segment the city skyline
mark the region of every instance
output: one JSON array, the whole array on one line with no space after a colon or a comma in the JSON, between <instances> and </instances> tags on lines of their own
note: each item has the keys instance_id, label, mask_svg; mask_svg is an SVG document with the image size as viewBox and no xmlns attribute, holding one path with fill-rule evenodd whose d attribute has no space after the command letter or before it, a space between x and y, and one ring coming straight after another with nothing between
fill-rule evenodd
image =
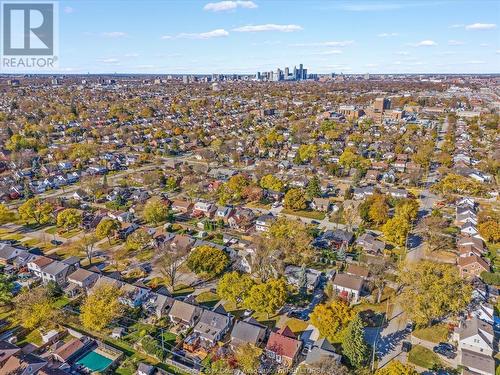
<instances>
[{"instance_id":1,"label":"city skyline","mask_svg":"<svg viewBox=\"0 0 500 375\"><path fill-rule=\"evenodd\" d=\"M301 2L287 3L276 1L178 1L160 2L156 1L130 2L60 1L59 6L60 59L58 68L45 73L82 73L207 74L216 73L253 74L300 63L308 67L308 73L325 74L334 72L347 74L430 73L496 73L500 71L499 3L491 1L427 2Z\"/></svg>"}]
</instances>

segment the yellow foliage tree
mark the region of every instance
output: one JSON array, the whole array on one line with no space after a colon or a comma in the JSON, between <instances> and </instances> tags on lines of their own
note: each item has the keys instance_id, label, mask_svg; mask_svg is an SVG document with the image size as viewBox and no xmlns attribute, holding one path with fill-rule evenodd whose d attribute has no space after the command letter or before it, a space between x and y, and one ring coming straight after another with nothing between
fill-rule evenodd
<instances>
[{"instance_id":1,"label":"yellow foliage tree","mask_svg":"<svg viewBox=\"0 0 500 375\"><path fill-rule=\"evenodd\" d=\"M121 316L124 310L124 306L120 303L119 298L122 293L118 288L112 285L103 285L94 290L87 297L82 305L80 317L82 323L85 328L97 331L100 331L115 319Z\"/></svg>"}]
</instances>

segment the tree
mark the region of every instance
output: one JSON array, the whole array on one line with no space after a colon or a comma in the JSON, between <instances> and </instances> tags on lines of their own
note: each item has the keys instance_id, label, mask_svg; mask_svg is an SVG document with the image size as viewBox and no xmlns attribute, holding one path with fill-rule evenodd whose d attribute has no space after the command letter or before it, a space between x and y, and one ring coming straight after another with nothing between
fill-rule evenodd
<instances>
[{"instance_id":1,"label":"tree","mask_svg":"<svg viewBox=\"0 0 500 375\"><path fill-rule=\"evenodd\" d=\"M33 220L39 225L45 224L49 222L53 219L53 208L51 204L47 202L44 202L37 198L31 198L21 205L18 210L19 217L27 223Z\"/></svg>"},{"instance_id":2,"label":"tree","mask_svg":"<svg viewBox=\"0 0 500 375\"><path fill-rule=\"evenodd\" d=\"M314 176L309 182L306 188L306 192L308 199L312 199L316 197L320 197L321 195L321 190L320 181L318 177Z\"/></svg>"},{"instance_id":3,"label":"tree","mask_svg":"<svg viewBox=\"0 0 500 375\"><path fill-rule=\"evenodd\" d=\"M384 196L380 194L377 194L372 197L373 198L368 213L369 218L375 223L379 225L386 222L389 217L389 207Z\"/></svg>"},{"instance_id":4,"label":"tree","mask_svg":"<svg viewBox=\"0 0 500 375\"><path fill-rule=\"evenodd\" d=\"M376 263L372 264L370 268L371 282L377 290L377 294L376 303L380 303L384 289L388 281L386 273L390 264L384 260L382 263Z\"/></svg>"},{"instance_id":5,"label":"tree","mask_svg":"<svg viewBox=\"0 0 500 375\"><path fill-rule=\"evenodd\" d=\"M346 330L342 343L343 354L348 360L352 367L358 369L362 367L367 363L369 352L369 348L364 339L363 330L363 323L359 315L356 316L349 324Z\"/></svg>"},{"instance_id":6,"label":"tree","mask_svg":"<svg viewBox=\"0 0 500 375\"><path fill-rule=\"evenodd\" d=\"M279 218L269 227L269 238L266 245L279 257L294 264L301 264L311 258L312 254L312 249L310 245L313 238L307 226L302 222L298 220L292 220L285 218Z\"/></svg>"},{"instance_id":7,"label":"tree","mask_svg":"<svg viewBox=\"0 0 500 375\"><path fill-rule=\"evenodd\" d=\"M481 222L478 226L478 230L480 234L486 241L493 242L495 243L500 241L500 225L498 221L494 220L486 220L488 221Z\"/></svg>"},{"instance_id":8,"label":"tree","mask_svg":"<svg viewBox=\"0 0 500 375\"><path fill-rule=\"evenodd\" d=\"M178 187L177 179L173 176L171 176L167 178L165 186L168 191L173 191L177 189Z\"/></svg>"},{"instance_id":9,"label":"tree","mask_svg":"<svg viewBox=\"0 0 500 375\"><path fill-rule=\"evenodd\" d=\"M183 262L183 258L185 257L186 253L181 251L172 251L169 249L162 249L161 256L158 258L157 263L160 271L165 278L167 283L170 287L171 291L173 291L176 284L178 275L178 271L181 266Z\"/></svg>"},{"instance_id":10,"label":"tree","mask_svg":"<svg viewBox=\"0 0 500 375\"><path fill-rule=\"evenodd\" d=\"M148 245L151 240L151 235L144 229L140 228L135 231L127 237L125 246L127 250L132 251L136 251L144 249Z\"/></svg>"},{"instance_id":11,"label":"tree","mask_svg":"<svg viewBox=\"0 0 500 375\"><path fill-rule=\"evenodd\" d=\"M402 305L411 319L418 325L427 325L431 324L433 320L462 311L470 302L472 289L470 285L465 282L456 271L455 267L451 265L435 263L428 261L421 261L401 268L399 275L399 280L403 288L400 297L403 302Z\"/></svg>"},{"instance_id":12,"label":"tree","mask_svg":"<svg viewBox=\"0 0 500 375\"><path fill-rule=\"evenodd\" d=\"M418 375L418 373L414 367L408 364L404 364L397 360L391 360L387 365L382 368L378 369L375 373L375 375Z\"/></svg>"},{"instance_id":13,"label":"tree","mask_svg":"<svg viewBox=\"0 0 500 375\"><path fill-rule=\"evenodd\" d=\"M119 222L114 220L110 218L104 218L106 219L102 219L96 227L95 233L98 238L101 239L108 238L108 242L111 246L111 237L113 237L116 233L120 226Z\"/></svg>"},{"instance_id":14,"label":"tree","mask_svg":"<svg viewBox=\"0 0 500 375\"><path fill-rule=\"evenodd\" d=\"M396 244L397 245L401 246L405 245L407 236L410 230L410 225L408 221L403 217L399 216L395 216L387 221L381 228L384 235L387 240Z\"/></svg>"},{"instance_id":15,"label":"tree","mask_svg":"<svg viewBox=\"0 0 500 375\"><path fill-rule=\"evenodd\" d=\"M154 198L149 199L146 204L144 208L143 215L146 222L156 225L166 220L168 215L168 206L160 199L156 197L152 197Z\"/></svg>"},{"instance_id":16,"label":"tree","mask_svg":"<svg viewBox=\"0 0 500 375\"><path fill-rule=\"evenodd\" d=\"M268 175L263 176L260 181L260 186L265 189L282 192L284 190L285 186L283 182L283 181L271 174L266 174Z\"/></svg>"},{"instance_id":17,"label":"tree","mask_svg":"<svg viewBox=\"0 0 500 375\"><path fill-rule=\"evenodd\" d=\"M307 207L307 203L304 192L302 189L293 188L288 191L285 195L284 200L284 207L288 209L295 210L302 210L306 208Z\"/></svg>"},{"instance_id":18,"label":"tree","mask_svg":"<svg viewBox=\"0 0 500 375\"><path fill-rule=\"evenodd\" d=\"M410 222L414 221L417 218L419 205L418 201L414 199L405 199L398 202L395 209L395 215L403 217Z\"/></svg>"},{"instance_id":19,"label":"tree","mask_svg":"<svg viewBox=\"0 0 500 375\"><path fill-rule=\"evenodd\" d=\"M12 221L14 218L14 213L7 208L4 204L0 204L0 225L5 224Z\"/></svg>"},{"instance_id":20,"label":"tree","mask_svg":"<svg viewBox=\"0 0 500 375\"><path fill-rule=\"evenodd\" d=\"M310 364L306 367L300 366L295 374L298 375L312 375L310 374L319 375L349 375L350 373L347 367L344 366L336 361L335 358L327 357L323 357L315 362Z\"/></svg>"},{"instance_id":21,"label":"tree","mask_svg":"<svg viewBox=\"0 0 500 375\"><path fill-rule=\"evenodd\" d=\"M205 245L195 248L189 255L187 261L187 265L189 269L197 274L209 277L212 277L218 275L225 270L229 263L229 257L224 251L217 248Z\"/></svg>"},{"instance_id":22,"label":"tree","mask_svg":"<svg viewBox=\"0 0 500 375\"><path fill-rule=\"evenodd\" d=\"M13 296L12 292L14 285L11 280L10 277L4 274L0 274L0 306L2 306L9 305L12 301Z\"/></svg>"},{"instance_id":23,"label":"tree","mask_svg":"<svg viewBox=\"0 0 500 375\"><path fill-rule=\"evenodd\" d=\"M77 227L81 224L82 220L82 215L81 211L72 208L68 208L58 213L57 218L57 226L65 229L68 231Z\"/></svg>"},{"instance_id":24,"label":"tree","mask_svg":"<svg viewBox=\"0 0 500 375\"><path fill-rule=\"evenodd\" d=\"M92 290L92 293L87 296L81 308L80 318L84 327L96 331L100 331L113 321L121 316L124 310L123 305L118 301L122 293L118 288L112 285L103 285Z\"/></svg>"},{"instance_id":25,"label":"tree","mask_svg":"<svg viewBox=\"0 0 500 375\"><path fill-rule=\"evenodd\" d=\"M53 301L48 294L47 289L43 287L39 287L31 290L28 290L20 294L14 299L17 317L24 328L31 329L45 326L53 323L56 316L56 312L53 307Z\"/></svg>"},{"instance_id":26,"label":"tree","mask_svg":"<svg viewBox=\"0 0 500 375\"><path fill-rule=\"evenodd\" d=\"M243 304L248 308L252 309L259 313L266 313L267 317L283 306L287 297L287 289L286 282L281 278L279 279L271 279L266 282L252 286Z\"/></svg>"},{"instance_id":27,"label":"tree","mask_svg":"<svg viewBox=\"0 0 500 375\"><path fill-rule=\"evenodd\" d=\"M252 344L248 343L240 346L236 349L235 358L238 364L238 367L246 374L257 374L260 364L260 357L262 353L262 349Z\"/></svg>"},{"instance_id":28,"label":"tree","mask_svg":"<svg viewBox=\"0 0 500 375\"><path fill-rule=\"evenodd\" d=\"M348 303L338 299L336 299L331 302L316 305L313 311L310 315L310 321L319 331L321 335L325 337L331 342L341 342L345 330L348 324L353 318L355 314L353 310Z\"/></svg>"},{"instance_id":29,"label":"tree","mask_svg":"<svg viewBox=\"0 0 500 375\"><path fill-rule=\"evenodd\" d=\"M237 272L231 272L223 275L223 276L219 281L217 287L217 292L218 296L225 300L232 302L238 305L245 299L249 292L251 288L255 283L248 275L240 274Z\"/></svg>"},{"instance_id":30,"label":"tree","mask_svg":"<svg viewBox=\"0 0 500 375\"><path fill-rule=\"evenodd\" d=\"M418 225L416 229L416 232L421 235L424 240L426 247L427 252L431 252L448 248L453 248L453 238L448 234L444 231L448 228L448 223L446 219L441 217L431 215L424 218Z\"/></svg>"},{"instance_id":31,"label":"tree","mask_svg":"<svg viewBox=\"0 0 500 375\"><path fill-rule=\"evenodd\" d=\"M96 235L90 233L84 233L77 245L77 247L80 251L84 253L88 260L89 264L92 264L92 258L95 251L95 246L99 240Z\"/></svg>"}]
</instances>

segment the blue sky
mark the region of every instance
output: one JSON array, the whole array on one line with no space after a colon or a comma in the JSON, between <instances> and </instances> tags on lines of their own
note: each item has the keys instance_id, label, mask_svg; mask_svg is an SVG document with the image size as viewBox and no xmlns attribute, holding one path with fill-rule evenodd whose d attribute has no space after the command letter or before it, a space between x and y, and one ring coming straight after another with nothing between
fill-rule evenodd
<instances>
[{"instance_id":1,"label":"blue sky","mask_svg":"<svg viewBox=\"0 0 500 375\"><path fill-rule=\"evenodd\" d=\"M424 73L428 72L457 73L500 73L500 1L485 1L362 1L227 1L118 1L100 0L96 1L59 1L60 54L59 71L70 73L111 73L115 72L166 73L253 73L303 63L311 72L322 73Z\"/></svg>"}]
</instances>

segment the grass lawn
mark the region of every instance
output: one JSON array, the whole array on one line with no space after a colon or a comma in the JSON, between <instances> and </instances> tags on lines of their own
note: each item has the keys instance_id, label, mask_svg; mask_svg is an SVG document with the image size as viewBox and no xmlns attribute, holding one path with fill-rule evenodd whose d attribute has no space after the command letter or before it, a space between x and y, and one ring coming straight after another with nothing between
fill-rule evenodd
<instances>
[{"instance_id":1,"label":"grass lawn","mask_svg":"<svg viewBox=\"0 0 500 375\"><path fill-rule=\"evenodd\" d=\"M65 231L60 234L61 237L68 239L73 237L77 235L81 232L80 229L76 228L69 231Z\"/></svg>"},{"instance_id":2,"label":"grass lawn","mask_svg":"<svg viewBox=\"0 0 500 375\"><path fill-rule=\"evenodd\" d=\"M179 296L186 295L190 294L194 292L194 288L183 284L179 284L175 286L173 294L174 297Z\"/></svg>"},{"instance_id":3,"label":"grass lawn","mask_svg":"<svg viewBox=\"0 0 500 375\"><path fill-rule=\"evenodd\" d=\"M41 242L40 241L40 240L36 238L35 238L27 240L23 241L22 240L22 245L23 245L27 247L33 247Z\"/></svg>"},{"instance_id":4,"label":"grass lawn","mask_svg":"<svg viewBox=\"0 0 500 375\"><path fill-rule=\"evenodd\" d=\"M316 220L322 220L326 217L324 212L315 211L311 210L298 210L296 211L287 209L283 209L280 213L291 215L299 216Z\"/></svg>"},{"instance_id":5,"label":"grass lawn","mask_svg":"<svg viewBox=\"0 0 500 375\"><path fill-rule=\"evenodd\" d=\"M47 228L45 231L46 233L51 234L55 234L57 231L57 227L55 226L54 226Z\"/></svg>"},{"instance_id":6,"label":"grass lawn","mask_svg":"<svg viewBox=\"0 0 500 375\"><path fill-rule=\"evenodd\" d=\"M437 354L436 354L431 350L419 345L415 345L411 350L408 355L408 361L418 366L430 369L437 365L439 366L443 364L440 359Z\"/></svg>"},{"instance_id":7,"label":"grass lawn","mask_svg":"<svg viewBox=\"0 0 500 375\"><path fill-rule=\"evenodd\" d=\"M52 304L55 308L59 309L65 306L70 303L70 299L65 296L63 296L59 298Z\"/></svg>"},{"instance_id":8,"label":"grass lawn","mask_svg":"<svg viewBox=\"0 0 500 375\"><path fill-rule=\"evenodd\" d=\"M433 326L414 330L412 335L420 339L436 343L442 342L446 342L448 338L448 327L443 324L438 324Z\"/></svg>"},{"instance_id":9,"label":"grass lawn","mask_svg":"<svg viewBox=\"0 0 500 375\"><path fill-rule=\"evenodd\" d=\"M294 318L290 318L283 323L281 328L287 326L297 335L303 332L307 328L308 324L308 322L298 319Z\"/></svg>"},{"instance_id":10,"label":"grass lawn","mask_svg":"<svg viewBox=\"0 0 500 375\"><path fill-rule=\"evenodd\" d=\"M40 332L36 329L32 331L18 342L17 341L17 345L22 346L26 345L30 343L34 344L38 346L44 345L43 344L42 338Z\"/></svg>"},{"instance_id":11,"label":"grass lawn","mask_svg":"<svg viewBox=\"0 0 500 375\"><path fill-rule=\"evenodd\" d=\"M155 253L153 249L145 249L137 253L135 257L138 261L143 262L151 260L153 258L154 254Z\"/></svg>"},{"instance_id":12,"label":"grass lawn","mask_svg":"<svg viewBox=\"0 0 500 375\"><path fill-rule=\"evenodd\" d=\"M251 208L257 208L270 210L271 206L270 204L265 204L258 202L250 202L245 205Z\"/></svg>"},{"instance_id":13,"label":"grass lawn","mask_svg":"<svg viewBox=\"0 0 500 375\"><path fill-rule=\"evenodd\" d=\"M197 302L208 307L212 307L217 304L220 300L219 296L215 293L208 291L199 294L196 298L196 302Z\"/></svg>"},{"instance_id":14,"label":"grass lawn","mask_svg":"<svg viewBox=\"0 0 500 375\"><path fill-rule=\"evenodd\" d=\"M266 313L254 313L252 317L262 324L265 325L271 329L275 327L281 316L282 315L275 315L269 314L269 318Z\"/></svg>"},{"instance_id":15,"label":"grass lawn","mask_svg":"<svg viewBox=\"0 0 500 375\"><path fill-rule=\"evenodd\" d=\"M17 233L10 233L1 236L0 239L5 240L16 240L18 241L24 238L25 236L21 234Z\"/></svg>"},{"instance_id":16,"label":"grass lawn","mask_svg":"<svg viewBox=\"0 0 500 375\"><path fill-rule=\"evenodd\" d=\"M123 243L123 241L119 239L112 239L110 243L107 239L105 241L100 243L98 246L101 250L107 250L113 247Z\"/></svg>"}]
</instances>

